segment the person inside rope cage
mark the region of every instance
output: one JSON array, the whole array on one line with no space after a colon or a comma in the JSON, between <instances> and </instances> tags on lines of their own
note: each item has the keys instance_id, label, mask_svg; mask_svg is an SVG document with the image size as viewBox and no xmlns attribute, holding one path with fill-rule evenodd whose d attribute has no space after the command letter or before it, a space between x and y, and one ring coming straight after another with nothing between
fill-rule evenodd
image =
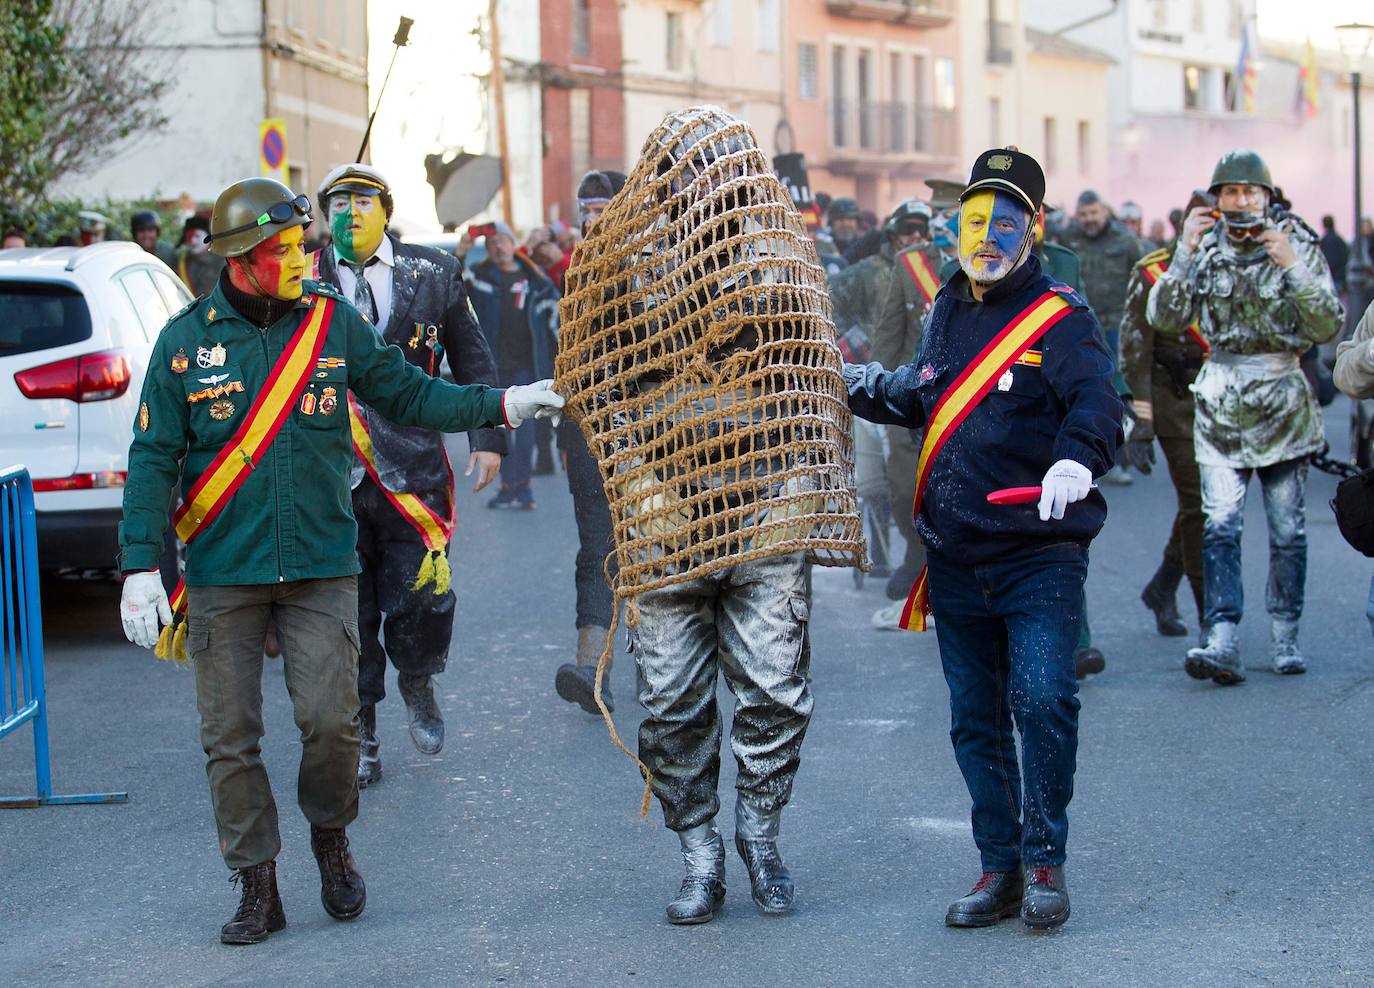
<instances>
[{"instance_id":1,"label":"person inside rope cage","mask_svg":"<svg viewBox=\"0 0 1374 988\"><path fill-rule=\"evenodd\" d=\"M631 600L632 648L640 673L640 701L649 714L640 728L639 762L682 846L687 876L667 911L670 923L709 922L724 901L724 844L716 826L721 720L715 696L718 670L737 700L730 742L739 765L734 832L755 902L766 913L786 912L793 906L793 882L776 846L781 812L790 795L810 714L807 562L861 566L866 557L854 491L850 421L824 275L800 217L746 124L713 107L696 107L670 115L649 139L625 186L591 230L567 273L555 383L600 465L610 503L618 563L616 596Z\"/></svg>"}]
</instances>

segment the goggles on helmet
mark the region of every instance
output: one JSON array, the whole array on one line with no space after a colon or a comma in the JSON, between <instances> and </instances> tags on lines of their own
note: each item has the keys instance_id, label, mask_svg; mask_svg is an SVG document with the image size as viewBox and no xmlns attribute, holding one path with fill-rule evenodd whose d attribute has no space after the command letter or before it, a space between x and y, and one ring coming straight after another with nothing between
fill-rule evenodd
<instances>
[{"instance_id":1,"label":"goggles on helmet","mask_svg":"<svg viewBox=\"0 0 1374 988\"><path fill-rule=\"evenodd\" d=\"M289 201L282 201L274 204L254 221L207 237L206 242L217 240L258 228L269 223L286 223L296 215L311 217L311 206L309 198L302 194Z\"/></svg>"},{"instance_id":2,"label":"goggles on helmet","mask_svg":"<svg viewBox=\"0 0 1374 988\"><path fill-rule=\"evenodd\" d=\"M1264 213L1246 212L1223 213L1226 234L1229 239L1237 243L1242 243L1248 241L1257 241L1268 225Z\"/></svg>"}]
</instances>

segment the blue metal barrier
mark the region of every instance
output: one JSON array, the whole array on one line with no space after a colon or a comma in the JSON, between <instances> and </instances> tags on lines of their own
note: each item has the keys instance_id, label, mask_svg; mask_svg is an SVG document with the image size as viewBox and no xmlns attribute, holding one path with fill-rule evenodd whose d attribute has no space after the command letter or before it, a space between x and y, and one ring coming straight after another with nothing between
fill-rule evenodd
<instances>
[{"instance_id":1,"label":"blue metal barrier","mask_svg":"<svg viewBox=\"0 0 1374 988\"><path fill-rule=\"evenodd\" d=\"M126 802L128 793L53 795L47 725L35 511L31 481L26 468L18 466L0 470L0 739L30 721L33 725L36 789L35 797L0 797L0 808L21 808L55 804L106 803Z\"/></svg>"}]
</instances>

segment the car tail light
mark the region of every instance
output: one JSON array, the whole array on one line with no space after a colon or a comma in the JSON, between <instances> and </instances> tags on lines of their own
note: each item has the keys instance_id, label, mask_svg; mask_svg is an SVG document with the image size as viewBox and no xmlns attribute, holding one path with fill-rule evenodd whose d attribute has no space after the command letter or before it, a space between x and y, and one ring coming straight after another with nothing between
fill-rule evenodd
<instances>
[{"instance_id":1,"label":"car tail light","mask_svg":"<svg viewBox=\"0 0 1374 988\"><path fill-rule=\"evenodd\" d=\"M15 374L15 381L21 392L29 399L59 398L81 403L117 398L126 392L132 379L128 359L119 351L102 351L38 366Z\"/></svg>"},{"instance_id":2,"label":"car tail light","mask_svg":"<svg viewBox=\"0 0 1374 988\"><path fill-rule=\"evenodd\" d=\"M122 487L126 484L127 471L106 471L102 472L78 474L57 478L34 479L32 483L33 491L39 493L44 492Z\"/></svg>"}]
</instances>

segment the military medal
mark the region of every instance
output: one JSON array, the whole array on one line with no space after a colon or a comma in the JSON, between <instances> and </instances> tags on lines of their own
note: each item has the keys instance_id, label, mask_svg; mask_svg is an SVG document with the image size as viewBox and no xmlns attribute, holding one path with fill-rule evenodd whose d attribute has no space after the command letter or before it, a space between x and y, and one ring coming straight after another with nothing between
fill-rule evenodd
<instances>
[{"instance_id":1,"label":"military medal","mask_svg":"<svg viewBox=\"0 0 1374 988\"><path fill-rule=\"evenodd\" d=\"M999 379L997 383L998 390L1002 392L1006 392L1010 390L1014 380L1012 371L1008 368Z\"/></svg>"},{"instance_id":2,"label":"military medal","mask_svg":"<svg viewBox=\"0 0 1374 988\"><path fill-rule=\"evenodd\" d=\"M227 352L221 343L216 343L214 347L209 351L210 357L210 366L222 366L226 363Z\"/></svg>"},{"instance_id":3,"label":"military medal","mask_svg":"<svg viewBox=\"0 0 1374 988\"><path fill-rule=\"evenodd\" d=\"M230 399L221 399L212 403L209 409L209 413L212 418L217 421L225 421L232 417L236 411L236 406Z\"/></svg>"},{"instance_id":4,"label":"military medal","mask_svg":"<svg viewBox=\"0 0 1374 988\"><path fill-rule=\"evenodd\" d=\"M415 331L413 335L407 342L407 346L413 350L417 348L421 340L424 330L423 324L418 322L414 324Z\"/></svg>"},{"instance_id":5,"label":"military medal","mask_svg":"<svg viewBox=\"0 0 1374 988\"><path fill-rule=\"evenodd\" d=\"M300 406L300 410L303 415L310 416L315 413L317 399L313 390L308 390L303 394Z\"/></svg>"},{"instance_id":6,"label":"military medal","mask_svg":"<svg viewBox=\"0 0 1374 988\"><path fill-rule=\"evenodd\" d=\"M179 349L171 359L170 364L170 368L174 373L181 374L187 370L189 363L188 357L184 349Z\"/></svg>"},{"instance_id":7,"label":"military medal","mask_svg":"<svg viewBox=\"0 0 1374 988\"><path fill-rule=\"evenodd\" d=\"M141 404L138 416L138 422L141 431L145 432L149 429L150 415L148 406L146 402Z\"/></svg>"},{"instance_id":8,"label":"military medal","mask_svg":"<svg viewBox=\"0 0 1374 988\"><path fill-rule=\"evenodd\" d=\"M198 347L196 355L197 366L203 369L207 369L213 366L212 359L212 353L210 349L202 347Z\"/></svg>"},{"instance_id":9,"label":"military medal","mask_svg":"<svg viewBox=\"0 0 1374 988\"><path fill-rule=\"evenodd\" d=\"M323 389L319 404L319 410L322 415L332 415L336 409L338 402L336 389L331 386L327 386Z\"/></svg>"}]
</instances>

